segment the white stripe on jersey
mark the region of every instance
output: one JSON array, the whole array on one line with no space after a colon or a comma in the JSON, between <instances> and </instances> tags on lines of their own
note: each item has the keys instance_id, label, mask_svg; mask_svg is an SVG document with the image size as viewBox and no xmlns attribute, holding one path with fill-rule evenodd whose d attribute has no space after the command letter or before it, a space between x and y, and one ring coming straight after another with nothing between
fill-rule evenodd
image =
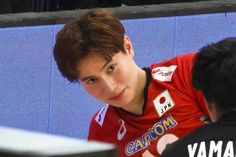
<instances>
[{"instance_id":1,"label":"white stripe on jersey","mask_svg":"<svg viewBox=\"0 0 236 157\"><path fill-rule=\"evenodd\" d=\"M107 103L106 105L101 108L95 119L100 126L102 126L105 118L105 116L109 106Z\"/></svg>"}]
</instances>

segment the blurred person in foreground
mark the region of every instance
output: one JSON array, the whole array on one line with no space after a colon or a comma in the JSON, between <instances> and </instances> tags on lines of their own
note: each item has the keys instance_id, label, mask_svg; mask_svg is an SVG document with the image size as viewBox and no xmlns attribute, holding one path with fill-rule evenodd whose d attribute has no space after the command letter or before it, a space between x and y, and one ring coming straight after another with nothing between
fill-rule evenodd
<instances>
[{"instance_id":1,"label":"blurred person in foreground","mask_svg":"<svg viewBox=\"0 0 236 157\"><path fill-rule=\"evenodd\" d=\"M124 157L128 156L133 157L147 157L160 156L166 145L167 144L177 140L197 128L205 124L205 118L208 114L202 93L194 89L191 82L191 69L196 53L191 53L179 56L159 63L155 63L148 67L140 68L133 59L134 53L131 40L125 33L125 29L119 19L106 9L91 9L77 20L68 23L58 32L54 49L54 57L61 74L71 82L78 83L92 96L106 104L92 118L89 131L88 140L93 140L107 142L115 144L118 148L119 156Z\"/></svg>"},{"instance_id":2,"label":"blurred person in foreground","mask_svg":"<svg viewBox=\"0 0 236 157\"><path fill-rule=\"evenodd\" d=\"M192 80L193 86L202 91L205 97L211 120L215 123L208 124L194 131L184 138L181 139L172 144L168 145L161 157L174 157L172 156L186 157L235 157L236 147L236 37L227 38L218 42L210 44L202 48L197 55L193 66L192 75Z\"/></svg>"}]
</instances>

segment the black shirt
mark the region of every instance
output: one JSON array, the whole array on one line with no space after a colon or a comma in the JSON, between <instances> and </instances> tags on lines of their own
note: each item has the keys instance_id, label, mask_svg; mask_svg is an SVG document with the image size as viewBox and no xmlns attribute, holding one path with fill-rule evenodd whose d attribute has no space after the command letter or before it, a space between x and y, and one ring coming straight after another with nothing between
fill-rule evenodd
<instances>
[{"instance_id":1,"label":"black shirt","mask_svg":"<svg viewBox=\"0 0 236 157\"><path fill-rule=\"evenodd\" d=\"M166 148L162 154L161 157L235 157L236 149L236 111L232 111L225 114L215 123L208 124L197 129L196 130L185 137L181 139L180 139L172 144L167 145Z\"/></svg>"}]
</instances>

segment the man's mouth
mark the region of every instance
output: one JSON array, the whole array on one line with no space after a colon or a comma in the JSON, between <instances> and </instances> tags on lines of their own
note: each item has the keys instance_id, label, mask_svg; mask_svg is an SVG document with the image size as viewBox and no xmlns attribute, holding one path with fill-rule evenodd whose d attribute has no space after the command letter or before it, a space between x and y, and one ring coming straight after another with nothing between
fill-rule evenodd
<instances>
[{"instance_id":1,"label":"man's mouth","mask_svg":"<svg viewBox=\"0 0 236 157\"><path fill-rule=\"evenodd\" d=\"M110 98L108 99L114 101L118 101L122 99L125 91L125 89L123 89L123 90L114 96L113 96Z\"/></svg>"}]
</instances>

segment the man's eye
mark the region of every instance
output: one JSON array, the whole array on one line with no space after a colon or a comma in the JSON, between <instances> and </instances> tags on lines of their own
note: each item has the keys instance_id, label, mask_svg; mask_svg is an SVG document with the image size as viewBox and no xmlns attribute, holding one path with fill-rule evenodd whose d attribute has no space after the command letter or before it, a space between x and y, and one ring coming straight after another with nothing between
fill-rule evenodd
<instances>
[{"instance_id":1,"label":"man's eye","mask_svg":"<svg viewBox=\"0 0 236 157\"><path fill-rule=\"evenodd\" d=\"M89 79L85 82L88 84L92 84L97 80L94 78L90 78L92 79Z\"/></svg>"},{"instance_id":2,"label":"man's eye","mask_svg":"<svg viewBox=\"0 0 236 157\"><path fill-rule=\"evenodd\" d=\"M116 66L117 65L113 65L109 67L107 71L109 73L113 72L115 70Z\"/></svg>"}]
</instances>

